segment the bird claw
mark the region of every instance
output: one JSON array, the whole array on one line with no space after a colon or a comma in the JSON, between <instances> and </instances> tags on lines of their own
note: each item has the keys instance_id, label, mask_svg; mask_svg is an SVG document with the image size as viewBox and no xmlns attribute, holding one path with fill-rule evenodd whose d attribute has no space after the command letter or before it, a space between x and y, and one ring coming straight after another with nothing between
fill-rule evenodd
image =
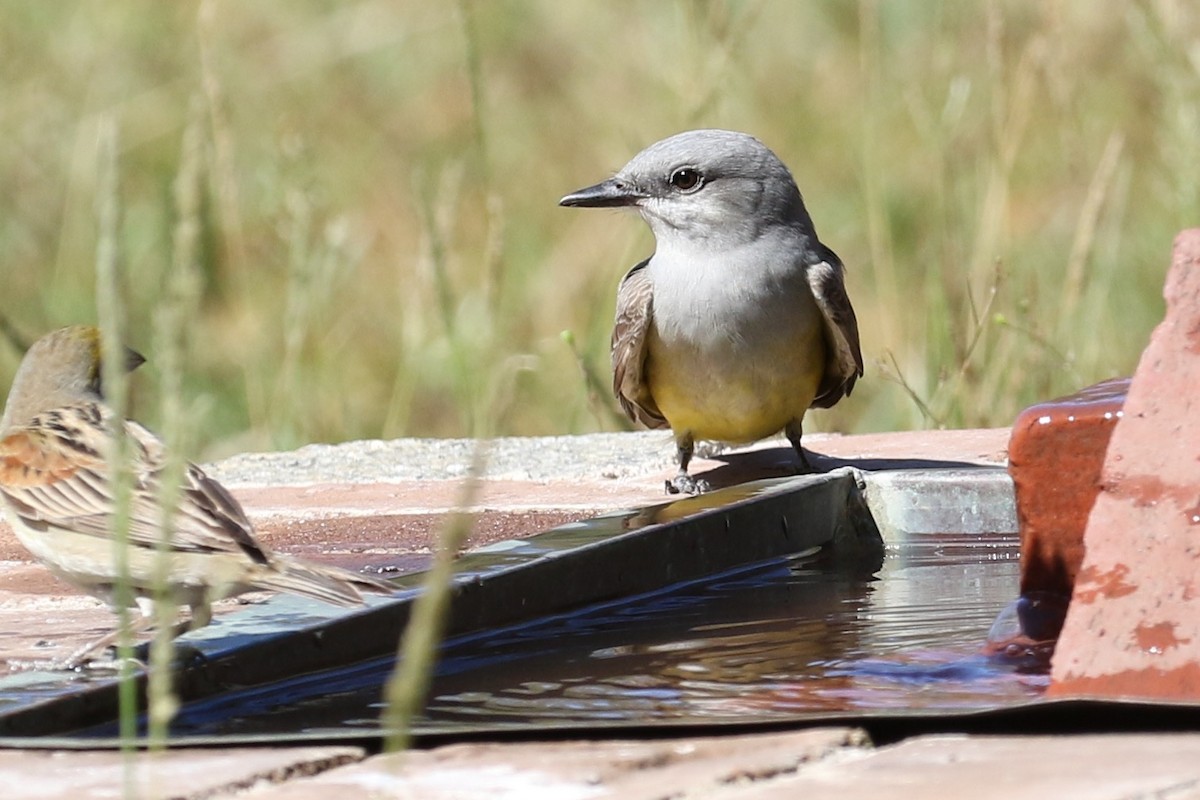
<instances>
[{"instance_id":1,"label":"bird claw","mask_svg":"<svg viewBox=\"0 0 1200 800\"><path fill-rule=\"evenodd\" d=\"M72 671L83 673L115 673L121 671L124 665L128 664L134 669L146 669L148 663L135 646L128 659L121 659L115 646L110 646L104 649L103 654L95 658L89 658L87 653L76 659L66 661L63 668Z\"/></svg>"},{"instance_id":2,"label":"bird claw","mask_svg":"<svg viewBox=\"0 0 1200 800\"><path fill-rule=\"evenodd\" d=\"M695 478L685 472L681 472L669 480L665 481L665 489L667 494L679 494L696 495L712 491L712 486L705 480Z\"/></svg>"},{"instance_id":3,"label":"bird claw","mask_svg":"<svg viewBox=\"0 0 1200 800\"><path fill-rule=\"evenodd\" d=\"M203 665L208 660L202 651L191 645L172 642L170 660L168 667L172 670L184 669ZM88 670L109 671L119 670L123 662L117 656L117 651L113 645L105 649L104 658L87 662L76 667ZM153 642L146 641L133 646L128 662L135 668L146 670L150 668L152 662L151 649Z\"/></svg>"}]
</instances>

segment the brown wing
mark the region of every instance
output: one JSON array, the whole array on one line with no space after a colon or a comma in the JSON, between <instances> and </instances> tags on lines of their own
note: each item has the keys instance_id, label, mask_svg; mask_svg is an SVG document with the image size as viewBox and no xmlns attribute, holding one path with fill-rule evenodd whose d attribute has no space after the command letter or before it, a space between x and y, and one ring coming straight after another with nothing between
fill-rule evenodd
<instances>
[{"instance_id":1,"label":"brown wing","mask_svg":"<svg viewBox=\"0 0 1200 800\"><path fill-rule=\"evenodd\" d=\"M845 288L843 264L834 252L817 242L817 262L809 265L806 272L811 291L824 319L827 350L826 369L811 407L829 408L851 392L858 377L863 376L863 365L856 316Z\"/></svg>"},{"instance_id":2,"label":"brown wing","mask_svg":"<svg viewBox=\"0 0 1200 800\"><path fill-rule=\"evenodd\" d=\"M177 500L177 513L173 546L177 549L240 550L256 563L265 564L270 561L269 555L254 537L252 525L239 503L221 484L207 476L197 465L185 463L181 490ZM135 422L126 422L127 430L142 446L142 452L152 455L144 463L149 469L139 474L139 484L135 493L140 502L148 502L152 507L144 510L160 515L158 499L166 458L161 441L151 432Z\"/></svg>"},{"instance_id":3,"label":"brown wing","mask_svg":"<svg viewBox=\"0 0 1200 800\"><path fill-rule=\"evenodd\" d=\"M93 403L59 408L36 416L29 426L12 430L0 441L0 490L14 511L32 526L52 526L101 537L112 536L115 504L104 449L108 412ZM268 556L254 539L251 526L235 499L194 465L187 465L170 550L182 552L242 552L255 562L267 564ZM154 548L160 536L162 516L159 497L164 458L162 444L151 432L136 423L126 422L126 432L131 438L133 484L130 502L129 542L135 546Z\"/></svg>"},{"instance_id":4,"label":"brown wing","mask_svg":"<svg viewBox=\"0 0 1200 800\"><path fill-rule=\"evenodd\" d=\"M650 428L667 428L667 421L654 402L646 382L645 369L647 354L647 339L652 319L652 286L645 269L650 259L646 259L632 268L623 278L618 288L615 318L611 342L614 393L629 418Z\"/></svg>"}]
</instances>

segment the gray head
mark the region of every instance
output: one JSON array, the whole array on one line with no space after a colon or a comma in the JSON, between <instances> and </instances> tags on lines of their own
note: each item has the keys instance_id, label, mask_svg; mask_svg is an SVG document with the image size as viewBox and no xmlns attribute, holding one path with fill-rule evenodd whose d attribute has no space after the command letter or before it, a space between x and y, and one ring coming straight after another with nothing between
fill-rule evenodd
<instances>
[{"instance_id":1,"label":"gray head","mask_svg":"<svg viewBox=\"0 0 1200 800\"><path fill-rule=\"evenodd\" d=\"M790 171L760 140L743 133L715 129L684 132L655 143L638 154L611 179L565 196L559 205L585 207L632 207L639 211L658 239L679 237L691 240L716 240L725 246L755 240L765 228L779 225L800 227L800 232L813 236L812 224Z\"/></svg>"}]
</instances>

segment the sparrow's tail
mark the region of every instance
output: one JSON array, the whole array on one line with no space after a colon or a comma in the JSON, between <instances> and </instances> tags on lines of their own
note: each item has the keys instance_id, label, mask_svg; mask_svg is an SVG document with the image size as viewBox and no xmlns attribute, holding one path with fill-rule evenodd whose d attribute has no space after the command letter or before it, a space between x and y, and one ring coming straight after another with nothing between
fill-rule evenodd
<instances>
[{"instance_id":1,"label":"sparrow's tail","mask_svg":"<svg viewBox=\"0 0 1200 800\"><path fill-rule=\"evenodd\" d=\"M363 604L362 592L389 595L396 591L396 587L384 580L335 567L274 555L271 564L254 578L254 584L260 588L300 595L339 606L353 606Z\"/></svg>"}]
</instances>

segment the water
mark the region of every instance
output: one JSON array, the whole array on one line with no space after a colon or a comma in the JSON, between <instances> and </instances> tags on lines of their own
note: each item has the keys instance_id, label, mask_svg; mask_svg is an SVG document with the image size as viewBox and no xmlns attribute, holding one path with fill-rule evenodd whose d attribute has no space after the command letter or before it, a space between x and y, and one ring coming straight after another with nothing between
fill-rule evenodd
<instances>
[{"instance_id":1,"label":"water","mask_svg":"<svg viewBox=\"0 0 1200 800\"><path fill-rule=\"evenodd\" d=\"M504 629L456 638L445 646L420 730L461 731L590 726L739 723L858 713L924 713L996 709L1037 699L1047 680L981 653L995 616L1017 596L1019 579L1016 535L912 535L889 551L878 571L857 573L828 565L813 555L777 560L658 593L597 606ZM392 665L382 660L195 702L184 708L174 727L179 735L250 734L375 728L381 691Z\"/></svg>"}]
</instances>

